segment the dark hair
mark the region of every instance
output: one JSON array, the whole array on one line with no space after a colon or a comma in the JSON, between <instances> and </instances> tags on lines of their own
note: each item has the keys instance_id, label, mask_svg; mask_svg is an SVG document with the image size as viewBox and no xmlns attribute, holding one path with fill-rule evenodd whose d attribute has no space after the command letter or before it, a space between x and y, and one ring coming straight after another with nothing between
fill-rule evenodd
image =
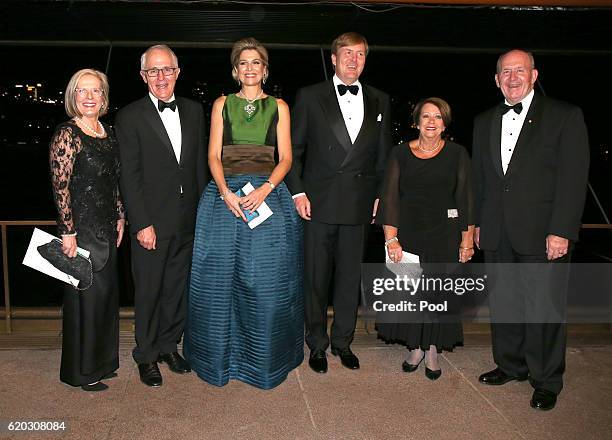
<instances>
[{"instance_id":1,"label":"dark hair","mask_svg":"<svg viewBox=\"0 0 612 440\"><path fill-rule=\"evenodd\" d=\"M335 39L333 41L331 47L331 54L337 55L338 50L343 47L348 46L355 45L363 43L365 47L365 52L367 56L369 51L369 47L367 41L364 36L358 33L354 32L347 32L340 35Z\"/></svg>"},{"instance_id":2,"label":"dark hair","mask_svg":"<svg viewBox=\"0 0 612 440\"><path fill-rule=\"evenodd\" d=\"M452 119L451 116L451 109L449 104L444 100L440 98L436 97L430 97L420 100L415 106L412 114L414 126L418 126L423 106L429 103L435 105L439 109L445 126L448 127L450 124Z\"/></svg>"}]
</instances>

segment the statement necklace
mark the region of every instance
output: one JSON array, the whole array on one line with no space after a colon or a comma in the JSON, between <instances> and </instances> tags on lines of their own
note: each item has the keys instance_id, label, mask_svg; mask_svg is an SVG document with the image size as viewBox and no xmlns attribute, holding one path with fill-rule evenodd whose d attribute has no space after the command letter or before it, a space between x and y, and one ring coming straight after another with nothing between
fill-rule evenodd
<instances>
[{"instance_id":1,"label":"statement necklace","mask_svg":"<svg viewBox=\"0 0 612 440\"><path fill-rule=\"evenodd\" d=\"M81 124L86 130L95 135L95 137L104 137L105 133L105 130L102 124L98 121L97 120L97 125L101 128L100 132L96 131L93 127L89 126L82 118L78 117L75 116L73 119Z\"/></svg>"},{"instance_id":2,"label":"statement necklace","mask_svg":"<svg viewBox=\"0 0 612 440\"><path fill-rule=\"evenodd\" d=\"M421 151L428 154L433 153L440 149L443 144L442 140L441 139L437 141L435 148L431 149L426 149L421 146L420 139L419 142L417 144L417 148Z\"/></svg>"},{"instance_id":3,"label":"statement necklace","mask_svg":"<svg viewBox=\"0 0 612 440\"><path fill-rule=\"evenodd\" d=\"M247 101L247 104L244 106L244 110L248 115L246 119L250 123L256 110L256 107L254 103L257 100L263 95L263 90L260 91L258 95L254 98L252 100L247 97L242 90L238 93Z\"/></svg>"}]
</instances>

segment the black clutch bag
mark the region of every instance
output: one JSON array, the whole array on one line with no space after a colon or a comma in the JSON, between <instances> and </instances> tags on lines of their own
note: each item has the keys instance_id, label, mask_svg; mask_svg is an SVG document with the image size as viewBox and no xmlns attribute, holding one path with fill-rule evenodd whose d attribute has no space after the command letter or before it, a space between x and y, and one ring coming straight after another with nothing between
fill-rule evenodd
<instances>
[{"instance_id":1,"label":"black clutch bag","mask_svg":"<svg viewBox=\"0 0 612 440\"><path fill-rule=\"evenodd\" d=\"M38 246L37 249L41 256L56 268L65 273L78 280L79 284L73 286L79 290L85 290L90 287L93 281L93 271L91 259L85 257L77 252L76 257L72 258L65 255L62 250L62 241L58 239L54 239L48 243ZM87 287L78 287L83 285Z\"/></svg>"}]
</instances>

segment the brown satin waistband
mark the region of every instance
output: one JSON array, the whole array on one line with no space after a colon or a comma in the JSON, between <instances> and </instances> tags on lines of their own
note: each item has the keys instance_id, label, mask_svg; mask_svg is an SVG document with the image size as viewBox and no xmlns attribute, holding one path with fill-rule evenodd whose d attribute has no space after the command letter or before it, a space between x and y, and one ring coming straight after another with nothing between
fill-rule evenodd
<instances>
[{"instance_id":1,"label":"brown satin waistband","mask_svg":"<svg viewBox=\"0 0 612 440\"><path fill-rule=\"evenodd\" d=\"M275 167L274 154L275 146L253 145L225 145L222 151L222 163L225 176L226 175L255 174L269 175Z\"/></svg>"}]
</instances>

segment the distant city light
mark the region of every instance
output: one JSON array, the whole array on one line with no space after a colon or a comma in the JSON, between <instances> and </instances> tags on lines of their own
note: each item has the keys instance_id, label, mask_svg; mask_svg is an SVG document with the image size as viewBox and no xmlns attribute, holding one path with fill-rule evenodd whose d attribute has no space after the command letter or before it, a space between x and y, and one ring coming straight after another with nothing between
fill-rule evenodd
<instances>
[{"instance_id":1,"label":"distant city light","mask_svg":"<svg viewBox=\"0 0 612 440\"><path fill-rule=\"evenodd\" d=\"M15 87L18 88L23 88L23 85L21 84L16 84Z\"/></svg>"}]
</instances>

